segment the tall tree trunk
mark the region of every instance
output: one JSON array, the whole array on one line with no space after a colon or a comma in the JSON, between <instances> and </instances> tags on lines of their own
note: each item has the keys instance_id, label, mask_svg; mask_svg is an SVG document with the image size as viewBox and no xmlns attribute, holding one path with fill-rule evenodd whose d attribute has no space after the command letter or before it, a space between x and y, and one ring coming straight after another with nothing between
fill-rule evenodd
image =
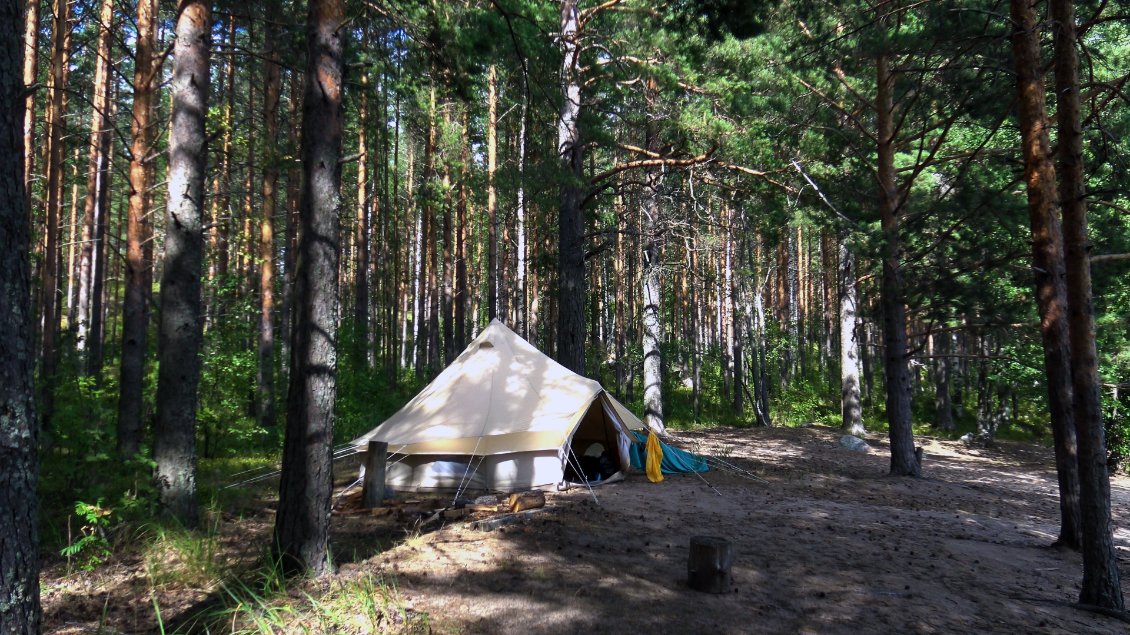
<instances>
[{"instance_id":1,"label":"tall tree trunk","mask_svg":"<svg viewBox=\"0 0 1130 635\"><path fill-rule=\"evenodd\" d=\"M881 54L876 61L878 91L876 100L877 118L879 205L884 241L881 284L881 301L883 313L884 363L887 414L891 452L891 474L897 476L920 476L921 467L915 452L911 420L911 391L908 362L905 310L901 284L901 252L899 219L902 196L897 185L894 164L895 147L892 96L895 78L888 68L888 58Z\"/></svg>"},{"instance_id":2,"label":"tall tree trunk","mask_svg":"<svg viewBox=\"0 0 1130 635\"><path fill-rule=\"evenodd\" d=\"M110 50L113 22L113 0L101 0L99 12L98 39L93 86L94 91L91 118L92 129L89 144L89 156L81 235L81 247L79 255L78 288L76 306L76 349L85 354L90 334L93 277L95 257L95 243L102 240L97 227L107 212L99 205L104 182L108 177L108 147L111 137L109 112L110 72ZM90 366L86 365L85 372L90 375Z\"/></svg>"},{"instance_id":3,"label":"tall tree trunk","mask_svg":"<svg viewBox=\"0 0 1130 635\"><path fill-rule=\"evenodd\" d=\"M22 2L3 0L0 4L0 103L5 105L0 111L0 245L0 356L4 361L0 368L0 472L0 548L0 632L13 635L40 632L39 555L38 530L40 523L37 492L38 470L38 427L34 410L34 373L29 254L29 219L24 192L23 162L26 156L21 138L21 119L27 114L16 106L25 87L20 75L21 46L19 36Z\"/></svg>"},{"instance_id":4,"label":"tall tree trunk","mask_svg":"<svg viewBox=\"0 0 1130 635\"><path fill-rule=\"evenodd\" d=\"M801 316L799 291L800 287L800 259L798 235L798 230L790 224L783 229L787 237L785 242L787 275L785 287L787 296L785 300L787 307L787 345L789 353L787 357L788 361L786 369L786 384L790 383L797 378L798 370L803 358L801 335Z\"/></svg>"},{"instance_id":5,"label":"tall tree trunk","mask_svg":"<svg viewBox=\"0 0 1130 635\"><path fill-rule=\"evenodd\" d=\"M113 162L113 135L105 134L102 138L101 162L96 205L97 211L94 229L92 269L90 276L90 321L86 363L86 374L92 375L100 385L103 366L105 307L108 303L105 298L105 285L107 262L107 232L111 210L111 183L114 177ZM116 105L110 105L109 120L113 120L116 110ZM108 103L113 104L115 100L109 98ZM115 258L116 265L121 259Z\"/></svg>"},{"instance_id":6,"label":"tall tree trunk","mask_svg":"<svg viewBox=\"0 0 1130 635\"><path fill-rule=\"evenodd\" d=\"M27 0L24 18L22 79L24 87L31 87L37 84L38 62L40 7L43 0ZM38 91L29 90L24 98L23 134L24 160L22 168L24 207L28 214L33 207L32 200L32 184L35 165L35 152L31 151L35 147L36 95Z\"/></svg>"},{"instance_id":7,"label":"tall tree trunk","mask_svg":"<svg viewBox=\"0 0 1130 635\"><path fill-rule=\"evenodd\" d=\"M757 343L752 354L756 356L756 363L757 369L755 378L756 388L756 399L755 403L759 424L766 427L772 426L768 388L769 381L766 354L767 345L766 324L762 286L758 285L754 291L752 317L754 321L751 337L756 338Z\"/></svg>"},{"instance_id":8,"label":"tall tree trunk","mask_svg":"<svg viewBox=\"0 0 1130 635\"><path fill-rule=\"evenodd\" d=\"M42 334L41 350L43 359L40 382L40 412L44 435L49 434L53 416L55 375L58 361L57 343L59 316L60 232L64 187L64 142L65 98L68 75L70 34L70 3L66 0L54 0L52 5L53 21L50 91L50 104L48 122L48 142L46 215L46 234L41 294Z\"/></svg>"},{"instance_id":9,"label":"tall tree trunk","mask_svg":"<svg viewBox=\"0 0 1130 635\"><path fill-rule=\"evenodd\" d=\"M862 420L859 353L860 345L858 337L860 329L857 318L857 300L855 278L855 259L847 244L847 232L841 232L839 238L839 257L838 278L840 349L840 373L842 429L849 434L860 435L865 432Z\"/></svg>"},{"instance_id":10,"label":"tall tree trunk","mask_svg":"<svg viewBox=\"0 0 1130 635\"><path fill-rule=\"evenodd\" d=\"M440 306L439 271L439 263L440 238L437 234L437 214L440 201L435 195L436 191L435 187L437 179L438 127L435 121L437 114L435 103L435 90L433 86L430 114L430 135L427 143L430 151L426 153L424 183L428 184L429 192L425 202L428 207L428 251L429 259L427 289L429 304L427 327L427 356L428 378L434 377L441 369L440 358L441 354L439 336Z\"/></svg>"},{"instance_id":11,"label":"tall tree trunk","mask_svg":"<svg viewBox=\"0 0 1130 635\"><path fill-rule=\"evenodd\" d=\"M370 262L374 269L380 266L380 279L376 285L377 299L372 302L370 340L373 345L372 363L375 368L378 358L375 351L380 351L379 358L383 363L390 386L395 381L395 323L394 310L397 305L399 254L398 225L395 204L389 193L390 180L389 176L390 152L388 127L389 85L391 80L384 70L377 76L381 88L377 93L379 108L377 119L378 132L376 141L379 149L376 162L378 187L374 196L380 197L372 207L379 220L380 239L377 245L370 245L373 252ZM385 40L382 36L380 50L386 57L390 54ZM379 336L375 333L379 328Z\"/></svg>"},{"instance_id":12,"label":"tall tree trunk","mask_svg":"<svg viewBox=\"0 0 1130 635\"><path fill-rule=\"evenodd\" d=\"M438 299L436 295L436 275L438 242L435 237L436 203L434 196L437 128L435 87L433 83L430 93L428 116L428 132L424 150L424 163L420 177L421 199L422 234L421 241L423 274L422 278L423 286L420 317L417 326L419 345L417 361L417 376L433 377L437 369L438 352L435 345L438 333Z\"/></svg>"},{"instance_id":13,"label":"tall tree trunk","mask_svg":"<svg viewBox=\"0 0 1130 635\"><path fill-rule=\"evenodd\" d=\"M234 218L231 202L232 188L233 140L233 121L235 102L235 65L233 57L229 55L225 65L225 80L226 96L222 116L223 128L221 163L213 206L213 218L214 228L210 238L215 239L216 276L221 279L220 289L217 293L217 308L222 314L225 310L228 281L224 278L228 275L231 255L231 244L230 235L234 226ZM236 26L234 13L228 17L227 34L227 46L234 51Z\"/></svg>"},{"instance_id":14,"label":"tall tree trunk","mask_svg":"<svg viewBox=\"0 0 1130 635\"><path fill-rule=\"evenodd\" d=\"M264 44L264 89L263 118L264 122L263 173L261 187L261 213L259 223L259 297L257 385L256 412L259 426L268 431L272 439L277 439L276 410L274 392L274 308L275 304L274 281L275 266L274 233L274 219L277 207L277 185L279 173L278 130L278 117L280 94L281 69L276 39L282 35L268 14ZM268 2L268 11L278 8L277 2Z\"/></svg>"},{"instance_id":15,"label":"tall tree trunk","mask_svg":"<svg viewBox=\"0 0 1130 635\"><path fill-rule=\"evenodd\" d=\"M700 351L701 344L699 334L700 328L698 290L698 283L699 277L696 268L697 237L693 223L688 223L692 233L690 237L686 239L686 246L688 275L690 279L689 292L690 331L692 398L692 410L693 420L697 423L701 413ZM689 206L689 215L693 218L694 210L693 206Z\"/></svg>"},{"instance_id":16,"label":"tall tree trunk","mask_svg":"<svg viewBox=\"0 0 1130 635\"><path fill-rule=\"evenodd\" d=\"M412 251L414 244L411 231L413 222L411 189L410 185L406 189L403 206L401 204L400 189L400 159L401 117L400 94L398 90L394 111L394 117L397 122L394 131L394 146L393 150L394 170L393 198L398 210L404 209L403 230L405 234L404 255L408 265L404 268L403 279L398 280L403 288L400 298L403 303L402 317L398 323L401 327L399 364L399 368L407 368L410 361L408 344L411 332L410 323L413 318L413 296L408 292L412 289L415 262ZM401 76L400 69L398 64L397 77ZM409 143L407 151L411 156L411 147ZM411 160L407 166L411 171ZM410 184L410 177L405 182Z\"/></svg>"},{"instance_id":17,"label":"tall tree trunk","mask_svg":"<svg viewBox=\"0 0 1130 635\"><path fill-rule=\"evenodd\" d=\"M371 349L368 342L370 334L369 315L369 241L371 210L370 178L368 172L369 157L368 128L368 75L361 77L361 86L358 98L358 122L357 133L358 141L357 194L357 222L355 228L354 240L357 250L356 273L354 277L354 296L353 319L355 331L355 339L352 353L357 368L369 367L371 362Z\"/></svg>"},{"instance_id":18,"label":"tall tree trunk","mask_svg":"<svg viewBox=\"0 0 1130 635\"><path fill-rule=\"evenodd\" d=\"M1079 602L1123 611L1124 601L1120 584L1119 564L1112 538L1110 488L1104 427L1102 417L1088 244L1086 195L1080 110L1075 18L1072 0L1051 0L1051 12L1055 28L1054 76L1057 105L1059 195L1062 206L1071 366L1074 423L1077 430L1082 550L1084 570Z\"/></svg>"},{"instance_id":19,"label":"tall tree trunk","mask_svg":"<svg viewBox=\"0 0 1130 635\"><path fill-rule=\"evenodd\" d=\"M993 417L992 402L993 387L989 379L990 355L990 349L986 336L981 336L978 340L977 352L982 359L979 364L977 380L977 435L980 441L986 444L990 444L995 440L996 423Z\"/></svg>"},{"instance_id":20,"label":"tall tree trunk","mask_svg":"<svg viewBox=\"0 0 1130 635\"><path fill-rule=\"evenodd\" d=\"M458 352L455 347L454 326L454 283L455 265L454 261L453 218L455 210L451 200L452 190L450 162L444 160L443 165L442 187L443 191L443 217L442 226L443 248L442 303L442 333L444 360L442 366L450 364ZM450 105L444 109L444 129L450 129Z\"/></svg>"},{"instance_id":21,"label":"tall tree trunk","mask_svg":"<svg viewBox=\"0 0 1130 635\"><path fill-rule=\"evenodd\" d=\"M821 234L821 270L820 283L822 292L821 303L823 308L822 317L821 363L826 369L829 385L834 390L837 386L842 387L841 377L837 373L835 358L837 350L835 339L839 324L838 311L839 283L837 236L830 231L824 230Z\"/></svg>"},{"instance_id":22,"label":"tall tree trunk","mask_svg":"<svg viewBox=\"0 0 1130 635\"><path fill-rule=\"evenodd\" d=\"M807 251L802 228L799 224L789 233L793 243L790 253L792 260L790 264L790 293L792 328L796 344L796 356L794 376L807 377L807 283L808 279L807 270Z\"/></svg>"},{"instance_id":23,"label":"tall tree trunk","mask_svg":"<svg viewBox=\"0 0 1130 635\"><path fill-rule=\"evenodd\" d=\"M1071 364L1062 233L1057 211L1055 173L1051 158L1036 18L1029 0L1012 0L1009 7L1015 27L1011 37L1017 75L1018 117L1020 126L1033 254L1037 307L1041 322L1041 333L1047 381L1051 426L1055 443L1057 472L1060 494L1061 527L1056 544L1079 550L1081 543L1080 477L1076 443L1076 428L1072 409Z\"/></svg>"},{"instance_id":24,"label":"tall tree trunk","mask_svg":"<svg viewBox=\"0 0 1130 635\"><path fill-rule=\"evenodd\" d=\"M665 433L662 386L662 283L661 279L663 243L663 230L660 224L660 188L662 181L662 169L654 166L646 172L643 196L642 217L643 258L642 267L642 343L644 392L643 396L644 422L649 429L661 434ZM646 145L649 152L659 153L660 138L653 122L648 124ZM655 79L648 81L647 98L649 102L654 101Z\"/></svg>"},{"instance_id":25,"label":"tall tree trunk","mask_svg":"<svg viewBox=\"0 0 1130 635\"><path fill-rule=\"evenodd\" d=\"M319 576L333 569L327 552L332 484L332 457L336 376L336 352L339 303L337 298L342 130L343 122L342 96L344 4L342 0L310 0L307 23L308 50L303 111L301 221L296 297L296 313L279 502L274 531L275 548L285 572L309 571Z\"/></svg>"},{"instance_id":26,"label":"tall tree trunk","mask_svg":"<svg viewBox=\"0 0 1130 635\"><path fill-rule=\"evenodd\" d=\"M491 65L489 69L488 88L487 166L487 195L488 253L487 274L488 320L492 320L498 317L498 253L497 234L498 230L497 211L497 198L495 186L497 133L497 92L496 65Z\"/></svg>"},{"instance_id":27,"label":"tall tree trunk","mask_svg":"<svg viewBox=\"0 0 1130 635\"><path fill-rule=\"evenodd\" d=\"M470 165L469 109L464 109L462 118L461 169L457 207L456 251L455 260L455 297L454 318L457 337L456 347L461 352L466 346L468 341L467 334L467 316L469 304L467 262L468 240L468 224L467 213Z\"/></svg>"},{"instance_id":28,"label":"tall tree trunk","mask_svg":"<svg viewBox=\"0 0 1130 635\"><path fill-rule=\"evenodd\" d=\"M744 391L745 387L742 325L740 291L740 275L729 275L728 295L731 341L730 341L733 377L732 412L739 420L744 419L745 411ZM735 205L730 204L731 229L730 234L731 271L742 269L743 245L745 238L744 218Z\"/></svg>"},{"instance_id":29,"label":"tall tree trunk","mask_svg":"<svg viewBox=\"0 0 1130 635\"><path fill-rule=\"evenodd\" d=\"M388 139L388 95L389 86L394 80L390 77L384 83L385 105L384 110L385 124L382 128L385 133L384 148L387 156L391 148L392 159L391 178L387 184L391 191L384 199L392 213L392 249L395 256L393 260L393 276L390 282L390 292L388 308L389 318L387 326L389 334L389 348L387 360L387 372L390 386L396 386L399 374L398 370L403 364L403 331L397 332L404 315L401 311L401 298L405 296L402 273L402 263L406 260L404 248L404 234L407 230L407 219L402 221L400 195L400 150L399 146L400 132L400 92L397 90L392 117L395 122L391 146ZM397 65L397 77L401 74Z\"/></svg>"},{"instance_id":30,"label":"tall tree trunk","mask_svg":"<svg viewBox=\"0 0 1130 635\"><path fill-rule=\"evenodd\" d=\"M527 205L525 186L525 176L527 156L527 129L528 121L529 91L527 71L523 65L523 90L520 114L517 165L518 176L516 212L516 228L517 238L516 255L517 259L516 274L517 278L516 282L517 292L516 330L524 339L529 337L527 320L528 304L527 271L527 229L526 225Z\"/></svg>"},{"instance_id":31,"label":"tall tree trunk","mask_svg":"<svg viewBox=\"0 0 1130 635\"><path fill-rule=\"evenodd\" d=\"M617 225L614 241L615 249L615 260L613 264L613 273L615 277L615 293L618 298L626 297L625 289L630 289L631 282L625 278L625 262L631 256L627 253L626 224L624 209L624 196L622 192L616 195L614 201L614 209ZM623 399L625 394L627 377L628 355L626 349L625 302L616 302L614 309L615 352L616 360L615 372L616 396Z\"/></svg>"},{"instance_id":32,"label":"tall tree trunk","mask_svg":"<svg viewBox=\"0 0 1130 635\"><path fill-rule=\"evenodd\" d=\"M936 358L934 368L935 392L935 413L934 426L946 432L951 432L955 428L950 387L951 383L951 360L949 356L951 351L951 334L947 332L931 335L934 346L934 354Z\"/></svg>"},{"instance_id":33,"label":"tall tree trunk","mask_svg":"<svg viewBox=\"0 0 1130 635\"><path fill-rule=\"evenodd\" d=\"M426 289L425 285L427 260L424 255L426 247L425 236L427 230L426 205L410 203L409 210L415 207L418 211L415 217L415 227L413 249L413 266L412 278L413 292L410 297L412 313L411 320L405 321L412 336L412 361L417 380L423 378L425 355L424 326L425 322L424 315L426 308ZM416 203L420 201L414 180L414 162L413 145L409 144L408 158L407 191L412 202Z\"/></svg>"},{"instance_id":34,"label":"tall tree trunk","mask_svg":"<svg viewBox=\"0 0 1130 635\"><path fill-rule=\"evenodd\" d=\"M719 324L719 334L722 383L721 389L722 401L732 403L733 375L732 355L733 345L733 323L729 316L729 297L733 276L733 247L734 233L731 220L728 216L728 206L723 205L719 210L719 217L722 221L721 251L718 255L719 264L718 268L717 309Z\"/></svg>"},{"instance_id":35,"label":"tall tree trunk","mask_svg":"<svg viewBox=\"0 0 1130 635\"><path fill-rule=\"evenodd\" d=\"M154 453L159 499L168 511L186 527L195 527L199 520L196 496L196 411L201 364L200 351L203 332L201 286L203 255L203 202L207 151L205 119L208 108L212 20L210 0L180 0L176 22L175 65L172 81L172 114L164 263L162 268L160 292L161 307L158 334L158 359L157 415L154 433Z\"/></svg>"},{"instance_id":36,"label":"tall tree trunk","mask_svg":"<svg viewBox=\"0 0 1130 635\"><path fill-rule=\"evenodd\" d=\"M68 332L74 333L76 329L76 321L77 287L75 283L78 276L78 268L76 262L76 247L79 241L79 237L76 233L80 224L78 217L79 183L79 174L78 170L81 156L81 150L77 145L73 148L70 167L71 171L71 192L67 228L67 263L65 272L67 277L65 295L67 304L66 321Z\"/></svg>"},{"instance_id":37,"label":"tall tree trunk","mask_svg":"<svg viewBox=\"0 0 1130 635\"><path fill-rule=\"evenodd\" d=\"M280 333L282 333L280 351L282 359L288 362L282 365L282 369L287 369L292 349L294 317L294 293L296 280L298 227L300 223L299 213L300 203L301 167L292 161L287 171L285 241L286 247L284 257L283 301ZM288 147L290 152L297 152L300 143L299 120L299 106L303 92L301 75L296 71L292 71L290 75L288 115Z\"/></svg>"},{"instance_id":38,"label":"tall tree trunk","mask_svg":"<svg viewBox=\"0 0 1130 635\"><path fill-rule=\"evenodd\" d=\"M147 261L145 257L145 244L149 206L149 171L146 167L146 160L151 148L152 130L150 121L155 71L153 59L156 45L156 15L157 5L155 0L139 0L137 20L138 32L135 55L134 91L129 172L129 205L127 225L126 284L123 311L121 360L119 385L118 452L127 458L138 453L142 438L142 406L148 315Z\"/></svg>"},{"instance_id":39,"label":"tall tree trunk","mask_svg":"<svg viewBox=\"0 0 1130 635\"><path fill-rule=\"evenodd\" d=\"M582 207L583 191L581 187L583 163L583 145L580 139L581 82L579 63L580 52L578 14L575 0L561 0L560 19L563 56L560 79L563 99L559 116L557 150L561 175L558 238L558 278L557 361L567 368L579 374L585 373L585 272L583 235L584 219Z\"/></svg>"},{"instance_id":40,"label":"tall tree trunk","mask_svg":"<svg viewBox=\"0 0 1130 635\"><path fill-rule=\"evenodd\" d=\"M244 162L241 215L236 245L237 269L238 281L236 287L237 299L251 298L258 285L255 274L258 257L258 239L254 230L256 225L254 183L256 173L257 149L259 134L256 124L257 118L250 116L245 119L245 153ZM248 112L255 112L256 85L249 73L246 91L246 103ZM254 21L248 8L245 18L247 22L247 40L254 43ZM248 332L257 332L256 316L247 315ZM250 412L256 412L255 395L250 395Z\"/></svg>"}]
</instances>

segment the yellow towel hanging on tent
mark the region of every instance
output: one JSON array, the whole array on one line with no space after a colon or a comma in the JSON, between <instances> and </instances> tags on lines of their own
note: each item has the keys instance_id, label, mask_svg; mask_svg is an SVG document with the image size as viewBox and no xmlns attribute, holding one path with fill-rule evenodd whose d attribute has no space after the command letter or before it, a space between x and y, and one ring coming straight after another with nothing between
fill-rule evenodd
<instances>
[{"instance_id":1,"label":"yellow towel hanging on tent","mask_svg":"<svg viewBox=\"0 0 1130 635\"><path fill-rule=\"evenodd\" d=\"M654 483L658 483L662 482L664 478L661 471L661 465L663 457L663 453L662 446L655 432L649 429L646 450L646 473L649 480Z\"/></svg>"}]
</instances>

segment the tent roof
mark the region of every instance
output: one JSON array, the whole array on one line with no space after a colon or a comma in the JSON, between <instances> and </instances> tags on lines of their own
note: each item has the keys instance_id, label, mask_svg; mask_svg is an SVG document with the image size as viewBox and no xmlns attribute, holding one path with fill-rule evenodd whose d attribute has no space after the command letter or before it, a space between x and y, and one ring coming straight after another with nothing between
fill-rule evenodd
<instances>
[{"instance_id":1,"label":"tent roof","mask_svg":"<svg viewBox=\"0 0 1130 635\"><path fill-rule=\"evenodd\" d=\"M442 372L400 410L376 428L351 443L362 448L371 440L388 442L390 451L405 454L488 455L560 448L572 433L580 419L596 399L606 399L611 411L630 429L643 429L642 422L602 389L599 383L572 372L551 359L496 319Z\"/></svg>"}]
</instances>

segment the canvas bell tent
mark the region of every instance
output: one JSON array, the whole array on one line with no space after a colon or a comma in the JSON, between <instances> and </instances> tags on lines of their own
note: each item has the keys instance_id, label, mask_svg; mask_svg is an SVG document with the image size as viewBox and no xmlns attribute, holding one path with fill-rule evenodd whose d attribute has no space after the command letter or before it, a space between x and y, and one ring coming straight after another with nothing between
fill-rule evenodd
<instances>
[{"instance_id":1,"label":"canvas bell tent","mask_svg":"<svg viewBox=\"0 0 1130 635\"><path fill-rule=\"evenodd\" d=\"M373 430L350 442L357 452L366 452L370 440L388 443L386 486L396 491L458 490L477 491L512 491L555 485L563 481L570 467L579 469L580 457L606 452L605 461L615 461L615 469L628 470L632 430L645 430L643 423L593 380L577 375L554 361L495 319L453 362L403 408Z\"/></svg>"}]
</instances>

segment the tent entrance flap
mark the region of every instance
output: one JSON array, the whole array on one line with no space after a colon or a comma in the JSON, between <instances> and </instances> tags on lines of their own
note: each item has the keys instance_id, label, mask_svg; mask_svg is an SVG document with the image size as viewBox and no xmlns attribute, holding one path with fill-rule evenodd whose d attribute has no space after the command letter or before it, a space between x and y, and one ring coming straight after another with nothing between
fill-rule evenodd
<instances>
[{"instance_id":1,"label":"tent entrance flap","mask_svg":"<svg viewBox=\"0 0 1130 635\"><path fill-rule=\"evenodd\" d=\"M599 481L619 471L625 471L631 466L628 451L630 441L622 423L606 401L605 395L601 392L590 404L567 443L568 450L563 458L565 473L568 480L584 480Z\"/></svg>"}]
</instances>

